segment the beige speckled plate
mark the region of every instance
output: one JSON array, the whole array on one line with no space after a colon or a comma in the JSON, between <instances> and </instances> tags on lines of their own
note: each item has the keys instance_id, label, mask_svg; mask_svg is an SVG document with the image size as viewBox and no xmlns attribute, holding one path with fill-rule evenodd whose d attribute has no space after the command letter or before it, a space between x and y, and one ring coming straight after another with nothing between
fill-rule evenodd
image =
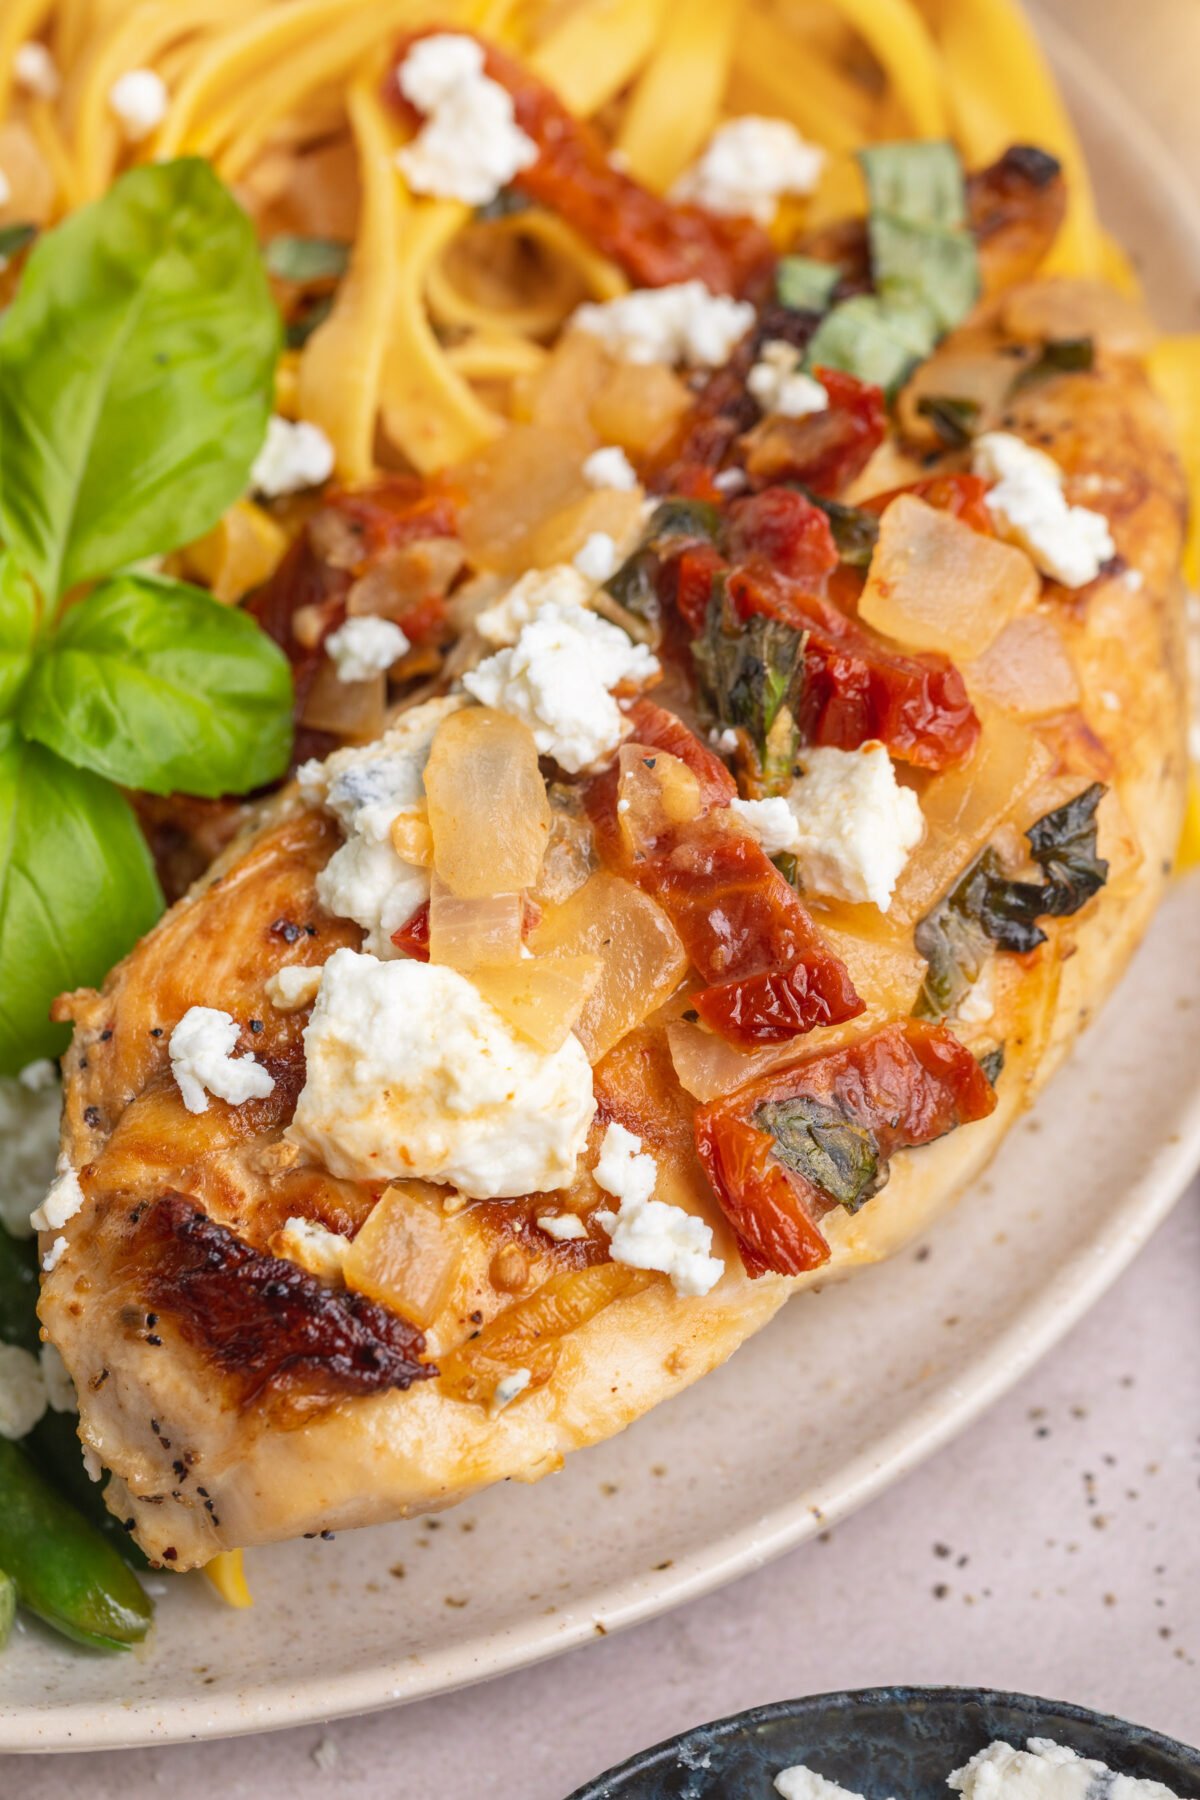
<instances>
[{"instance_id":1,"label":"beige speckled plate","mask_svg":"<svg viewBox=\"0 0 1200 1800\"><path fill-rule=\"evenodd\" d=\"M795 1303L709 1380L535 1488L503 1487L441 1518L253 1552L247 1560L257 1606L245 1615L225 1610L198 1577L168 1585L152 1642L130 1659L87 1657L25 1627L0 1664L0 1750L86 1749L252 1731L367 1710L448 1689L539 1659L679 1603L754 1567L867 1500L944 1442L1024 1372L1096 1299L1168 1210L1200 1154L1200 877L1176 888L1110 1007L973 1193L936 1229L927 1248ZM1200 208L1146 130L1074 50L1053 47L1085 131L1109 220L1137 250L1164 323L1183 322L1200 282Z\"/></svg>"}]
</instances>

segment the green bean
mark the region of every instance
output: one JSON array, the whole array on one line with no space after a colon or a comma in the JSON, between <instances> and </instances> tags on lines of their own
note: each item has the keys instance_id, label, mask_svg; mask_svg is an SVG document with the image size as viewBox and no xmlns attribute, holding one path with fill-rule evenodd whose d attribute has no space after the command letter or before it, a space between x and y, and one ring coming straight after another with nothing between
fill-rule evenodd
<instances>
[{"instance_id":1,"label":"green bean","mask_svg":"<svg viewBox=\"0 0 1200 1800\"><path fill-rule=\"evenodd\" d=\"M15 1583L0 1569L0 1651L4 1648L10 1635L15 1616L17 1601Z\"/></svg>"},{"instance_id":2,"label":"green bean","mask_svg":"<svg viewBox=\"0 0 1200 1800\"><path fill-rule=\"evenodd\" d=\"M36 1354L39 1346L39 1331L36 1309L38 1293L37 1251L36 1239L19 1242L0 1229L0 1342L17 1345Z\"/></svg>"},{"instance_id":3,"label":"green bean","mask_svg":"<svg viewBox=\"0 0 1200 1800\"><path fill-rule=\"evenodd\" d=\"M111 1650L127 1649L146 1635L152 1615L152 1605L139 1583L114 1550L50 1484L27 1455L14 1443L0 1438L0 1565L14 1581L19 1602L62 1634L88 1647Z\"/></svg>"},{"instance_id":4,"label":"green bean","mask_svg":"<svg viewBox=\"0 0 1200 1800\"><path fill-rule=\"evenodd\" d=\"M133 1568L145 1570L150 1567L148 1560L119 1520L108 1510L103 1498L104 1483L92 1481L86 1472L74 1414L48 1411L25 1440L25 1446L58 1490Z\"/></svg>"}]
</instances>

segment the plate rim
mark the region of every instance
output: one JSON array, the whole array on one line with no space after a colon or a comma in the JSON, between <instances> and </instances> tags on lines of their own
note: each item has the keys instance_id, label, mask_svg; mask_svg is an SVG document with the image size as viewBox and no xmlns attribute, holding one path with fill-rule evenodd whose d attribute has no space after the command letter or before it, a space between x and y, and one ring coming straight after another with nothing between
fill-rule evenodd
<instances>
[{"instance_id":1,"label":"plate rim","mask_svg":"<svg viewBox=\"0 0 1200 1800\"><path fill-rule=\"evenodd\" d=\"M1014 1710L1029 1709L1047 1710L1068 1721L1113 1732L1119 1741L1134 1733L1138 1744L1193 1771L1188 1779L1200 1781L1200 1749L1149 1727L1074 1703L1016 1691L956 1685L898 1684L858 1689L841 1689L762 1704L697 1725L648 1747L574 1789L565 1800L621 1800L621 1793L612 1784L654 1768L656 1760L688 1749L697 1738L709 1743L731 1734L736 1727L753 1727L780 1719L803 1718L806 1711L851 1706L880 1707L934 1700L938 1706L995 1705Z\"/></svg>"},{"instance_id":2,"label":"plate rim","mask_svg":"<svg viewBox=\"0 0 1200 1800\"><path fill-rule=\"evenodd\" d=\"M237 1737L385 1710L510 1674L595 1640L600 1619L605 1636L704 1596L783 1554L863 1506L937 1452L1016 1384L1086 1313L1125 1269L1176 1204L1200 1162L1200 1093L1198 1086L1182 1104L1162 1141L1149 1149L1147 1168L1109 1217L1103 1244L1087 1238L1060 1268L1058 1283L1030 1301L971 1363L969 1378L953 1396L939 1393L905 1415L902 1424L837 1470L837 1490L823 1505L820 1490L793 1497L755 1521L675 1560L669 1570L634 1573L573 1610L574 1616L526 1617L472 1641L454 1643L422 1657L418 1671L407 1656L381 1659L368 1673L357 1668L290 1687L281 1682L215 1699L198 1692L188 1700L67 1704L52 1711L0 1708L0 1754L71 1753ZM1162 189L1200 263L1200 198L1150 123L1073 37L1038 9L1036 31L1071 96L1086 88L1095 117L1121 137L1129 159ZM1107 1004L1091 1029L1103 1032ZM1187 885L1200 886L1194 871Z\"/></svg>"}]
</instances>

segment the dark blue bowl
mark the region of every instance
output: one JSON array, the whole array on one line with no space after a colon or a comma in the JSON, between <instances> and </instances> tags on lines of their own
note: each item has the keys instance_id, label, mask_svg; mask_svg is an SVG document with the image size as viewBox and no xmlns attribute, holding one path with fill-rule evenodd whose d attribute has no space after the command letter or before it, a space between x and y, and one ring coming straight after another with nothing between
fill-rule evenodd
<instances>
[{"instance_id":1,"label":"dark blue bowl","mask_svg":"<svg viewBox=\"0 0 1200 1800\"><path fill-rule=\"evenodd\" d=\"M1031 1736L1048 1737L1125 1775L1161 1782L1183 1800L1200 1800L1200 1752L1150 1730L1068 1704L980 1689L894 1687L823 1695L771 1704L694 1729L644 1752L570 1795L569 1800L776 1800L773 1777L788 1765L804 1763L870 1800L954 1800L945 1778L993 1739L1003 1739L1020 1747Z\"/></svg>"}]
</instances>

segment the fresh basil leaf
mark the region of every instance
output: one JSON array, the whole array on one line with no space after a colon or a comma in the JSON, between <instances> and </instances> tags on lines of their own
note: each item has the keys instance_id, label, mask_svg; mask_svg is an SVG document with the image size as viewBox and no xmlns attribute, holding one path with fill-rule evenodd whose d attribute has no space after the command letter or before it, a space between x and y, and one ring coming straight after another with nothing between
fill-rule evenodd
<instances>
[{"instance_id":1,"label":"fresh basil leaf","mask_svg":"<svg viewBox=\"0 0 1200 1800\"><path fill-rule=\"evenodd\" d=\"M943 444L949 448L958 449L967 447L971 442L979 412L979 403L973 399L951 396L925 395L918 400L917 407L918 414L929 419Z\"/></svg>"},{"instance_id":2,"label":"fresh basil leaf","mask_svg":"<svg viewBox=\"0 0 1200 1800\"><path fill-rule=\"evenodd\" d=\"M37 599L32 587L10 552L0 548L0 719L10 711L30 668L38 620Z\"/></svg>"},{"instance_id":3,"label":"fresh basil leaf","mask_svg":"<svg viewBox=\"0 0 1200 1800\"><path fill-rule=\"evenodd\" d=\"M270 414L280 328L251 224L205 161L189 159L139 167L120 178L105 196L39 239L0 332L0 533L50 602L75 585L203 535L244 490Z\"/></svg>"},{"instance_id":4,"label":"fresh basil leaf","mask_svg":"<svg viewBox=\"0 0 1200 1800\"><path fill-rule=\"evenodd\" d=\"M810 369L829 367L843 370L893 395L916 363L928 355L937 341L936 322L929 308L917 296L892 301L878 295L857 295L835 307L822 321L809 344L805 365Z\"/></svg>"},{"instance_id":5,"label":"fresh basil leaf","mask_svg":"<svg viewBox=\"0 0 1200 1800\"><path fill-rule=\"evenodd\" d=\"M754 1124L773 1138L775 1154L782 1163L852 1214L885 1185L890 1170L870 1129L845 1118L836 1107L804 1095L763 1103L754 1113Z\"/></svg>"},{"instance_id":6,"label":"fresh basil leaf","mask_svg":"<svg viewBox=\"0 0 1200 1800\"><path fill-rule=\"evenodd\" d=\"M986 847L947 896L916 926L915 945L930 965L915 1010L918 1016L938 1018L954 1009L981 971L990 942L1015 953L1027 953L1045 941L1046 935L1037 922L1040 918L1072 915L1096 894L1107 880L1108 864L1097 856L1096 809L1106 789L1098 782L1038 820L1026 834L1031 856L1046 876L1042 883L1008 878L994 848Z\"/></svg>"},{"instance_id":7,"label":"fresh basil leaf","mask_svg":"<svg viewBox=\"0 0 1200 1800\"><path fill-rule=\"evenodd\" d=\"M67 764L39 745L20 741L12 724L0 727L0 1073L14 1074L35 1058L62 1053L69 1034L67 1028L49 1023L48 1006L59 992L79 985L95 985L156 919L163 905L151 858L129 805L110 783Z\"/></svg>"},{"instance_id":8,"label":"fresh basil leaf","mask_svg":"<svg viewBox=\"0 0 1200 1800\"><path fill-rule=\"evenodd\" d=\"M700 682L720 726L743 728L749 733L760 761L763 787L768 794L781 792L793 776L798 737L795 720L803 684L805 634L763 614L755 614L742 622L730 607L723 580L715 584L704 632L691 646Z\"/></svg>"},{"instance_id":9,"label":"fresh basil leaf","mask_svg":"<svg viewBox=\"0 0 1200 1800\"><path fill-rule=\"evenodd\" d=\"M154 577L128 575L103 585L69 613L34 668L22 698L20 729L75 765L86 767L122 785L157 793L183 792L210 797L253 789L285 771L290 747L293 692L287 660L249 614L221 605L200 589Z\"/></svg>"},{"instance_id":10,"label":"fresh basil leaf","mask_svg":"<svg viewBox=\"0 0 1200 1800\"><path fill-rule=\"evenodd\" d=\"M279 234L266 244L263 254L267 271L276 278L299 284L339 278L347 271L350 258L350 245L345 241L329 238Z\"/></svg>"},{"instance_id":11,"label":"fresh basil leaf","mask_svg":"<svg viewBox=\"0 0 1200 1800\"><path fill-rule=\"evenodd\" d=\"M800 489L811 502L827 515L832 535L841 561L853 567L865 568L869 566L879 535L879 516L867 509L836 501L819 494L800 484Z\"/></svg>"},{"instance_id":12,"label":"fresh basil leaf","mask_svg":"<svg viewBox=\"0 0 1200 1800\"><path fill-rule=\"evenodd\" d=\"M35 239L38 234L38 227L31 223L12 223L0 229L0 270Z\"/></svg>"},{"instance_id":13,"label":"fresh basil leaf","mask_svg":"<svg viewBox=\"0 0 1200 1800\"><path fill-rule=\"evenodd\" d=\"M806 256L790 255L780 259L776 269L776 298L781 305L793 310L826 311L842 273L838 267Z\"/></svg>"},{"instance_id":14,"label":"fresh basil leaf","mask_svg":"<svg viewBox=\"0 0 1200 1800\"><path fill-rule=\"evenodd\" d=\"M1046 340L1039 354L1015 378L1009 391L1013 394L1059 374L1091 371L1094 366L1095 356L1093 339L1085 337Z\"/></svg>"}]
</instances>

